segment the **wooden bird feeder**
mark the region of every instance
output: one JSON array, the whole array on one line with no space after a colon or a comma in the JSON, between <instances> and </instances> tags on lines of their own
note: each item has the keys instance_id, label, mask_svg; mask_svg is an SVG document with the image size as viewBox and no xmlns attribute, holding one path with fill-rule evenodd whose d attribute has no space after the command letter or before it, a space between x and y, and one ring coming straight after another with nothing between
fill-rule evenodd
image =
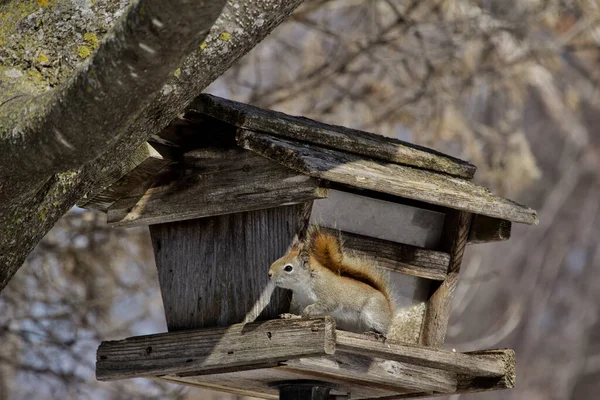
<instances>
[{"instance_id":1,"label":"wooden bird feeder","mask_svg":"<svg viewBox=\"0 0 600 400\"><path fill-rule=\"evenodd\" d=\"M81 206L105 210L110 226L149 225L169 332L102 343L97 352L97 380L109 380L142 377L269 399L316 399L335 398L380 399L413 398L511 388L515 383L514 352L507 349L460 353L443 350L451 302L466 244L508 240L512 222L537 224L535 211L495 195L471 182L476 167L468 163L419 146L368 133L265 110L208 95L198 97L183 116L139 149L124 165L122 177ZM383 339L337 330L331 317L283 319L279 316L289 311L290 292L278 289L271 293L267 273L270 264L284 254L295 234L305 228L310 221L341 230L347 250L376 259L378 265L390 271L398 291L404 329L396 337Z\"/></svg>"}]
</instances>

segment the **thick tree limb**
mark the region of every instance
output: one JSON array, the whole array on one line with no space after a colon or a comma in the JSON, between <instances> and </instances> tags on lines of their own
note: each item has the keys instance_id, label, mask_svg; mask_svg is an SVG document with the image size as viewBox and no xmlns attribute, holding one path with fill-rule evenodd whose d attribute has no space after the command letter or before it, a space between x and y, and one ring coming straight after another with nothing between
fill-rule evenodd
<instances>
[{"instance_id":1,"label":"thick tree limb","mask_svg":"<svg viewBox=\"0 0 600 400\"><path fill-rule=\"evenodd\" d=\"M176 1L140 0L131 3L127 12L115 25L89 63L85 64L61 87L34 98L22 97L22 101L13 101L10 108L12 119L0 113L0 147L1 161L0 178L5 184L0 187L0 202L23 191L19 183L26 179L31 183L43 181L53 174L77 168L99 156L118 140L128 121L135 117L190 52L202 42L225 5L225 1Z\"/></svg>"},{"instance_id":2,"label":"thick tree limb","mask_svg":"<svg viewBox=\"0 0 600 400\"><path fill-rule=\"evenodd\" d=\"M4 288L34 246L62 215L71 208L74 203L93 188L102 186L103 179L114 179L119 170L116 166L150 136L157 133L182 111L189 102L237 60L249 51L278 25L300 4L302 0L269 0L259 1L242 0L230 2L214 25L206 41L206 45L200 46L186 59L176 73L167 74L170 78L140 112L129 114L128 118L122 120L116 132L104 132L104 138L109 142L103 144L103 151L95 151L87 161L94 161L74 171L67 171L44 179L48 179L40 185L20 174L22 180L13 180L10 189L13 196L4 196L0 206L0 290ZM70 136L66 139L72 146L81 145L79 139ZM61 162L62 168L54 169L59 171L78 163ZM12 159L16 165L23 162L20 158ZM132 91L127 97L137 97ZM4 165L1 173L4 184ZM65 154L69 154L65 149L60 149Z\"/></svg>"}]
</instances>

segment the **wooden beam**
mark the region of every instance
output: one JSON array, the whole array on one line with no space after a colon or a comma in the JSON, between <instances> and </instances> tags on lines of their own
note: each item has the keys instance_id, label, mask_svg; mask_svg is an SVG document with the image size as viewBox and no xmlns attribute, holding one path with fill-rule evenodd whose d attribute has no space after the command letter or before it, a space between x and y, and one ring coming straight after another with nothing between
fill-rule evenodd
<instances>
[{"instance_id":1,"label":"wooden beam","mask_svg":"<svg viewBox=\"0 0 600 400\"><path fill-rule=\"evenodd\" d=\"M299 358L281 363L287 369L295 371L311 371L326 381L329 377L358 382L363 382L368 385L372 385L378 388L389 390L435 391L451 393L455 391L457 383L455 373L377 358L350 354L337 354L326 357Z\"/></svg>"},{"instance_id":2,"label":"wooden beam","mask_svg":"<svg viewBox=\"0 0 600 400\"><path fill-rule=\"evenodd\" d=\"M510 239L512 222L506 220L480 215L474 215L468 239L468 244L486 243L491 242L502 241Z\"/></svg>"},{"instance_id":3,"label":"wooden beam","mask_svg":"<svg viewBox=\"0 0 600 400\"><path fill-rule=\"evenodd\" d=\"M488 190L476 185L469 181L449 176L400 165L386 163L313 145L278 138L271 135L244 130L240 130L237 135L238 144L242 147L260 154L292 169L315 177L365 189L376 191L465 211L528 224L536 224L538 220L535 211L504 198L492 195Z\"/></svg>"},{"instance_id":4,"label":"wooden beam","mask_svg":"<svg viewBox=\"0 0 600 400\"><path fill-rule=\"evenodd\" d=\"M207 94L203 94L194 100L189 109L224 121L241 128L278 135L374 158L387 162L394 162L440 172L469 179L473 177L476 167L469 163L421 146L371 133L323 123L301 117L290 116L279 112L261 109L253 106L228 100Z\"/></svg>"},{"instance_id":5,"label":"wooden beam","mask_svg":"<svg viewBox=\"0 0 600 400\"><path fill-rule=\"evenodd\" d=\"M477 377L469 375L457 375L458 382L455 394L462 394L501 390L514 388L515 384L515 354L513 350L507 349L501 349L499 350L487 350L465 353L465 354L499 360L503 363L505 374L501 377ZM376 396L367 398L363 400L399 400L410 399L427 398L439 396L448 396L449 393L427 392L421 393L413 393L388 396Z\"/></svg>"},{"instance_id":6,"label":"wooden beam","mask_svg":"<svg viewBox=\"0 0 600 400\"><path fill-rule=\"evenodd\" d=\"M319 187L318 181L305 175L297 173L251 152L236 148L227 150L213 148L196 150L186 153L182 163L162 176L160 182L141 195L122 198L109 208L107 222L113 226L126 226L154 224L191 219L300 203L314 199L326 197L327 190Z\"/></svg>"},{"instance_id":7,"label":"wooden beam","mask_svg":"<svg viewBox=\"0 0 600 400\"><path fill-rule=\"evenodd\" d=\"M151 225L150 230L167 324L170 331L215 326L226 326L243 321L248 322L258 318L266 319L277 318L280 314L288 312L291 295L289 291L274 287L267 276L268 268L273 261L285 254L300 224L299 216L304 205L295 205L156 225Z\"/></svg>"},{"instance_id":8,"label":"wooden beam","mask_svg":"<svg viewBox=\"0 0 600 400\"><path fill-rule=\"evenodd\" d=\"M238 372L234 372L212 375L190 376L183 376L166 375L157 379L180 383L222 391L254 397L279 399L277 389L270 385L274 382L297 380L319 380L323 378L313 371L294 371L281 366L273 368L255 369ZM378 388L375 384L338 378L328 376L326 381L337 385L337 389L332 390L331 396L351 394L351 399L357 399L375 397L384 397L409 392L400 390L389 390Z\"/></svg>"},{"instance_id":9,"label":"wooden beam","mask_svg":"<svg viewBox=\"0 0 600 400\"><path fill-rule=\"evenodd\" d=\"M375 260L377 265L387 269L405 274L428 279L437 280L445 280L450 259L450 255L443 252L425 249L400 243L393 242L345 232L341 233L345 248L353 252L356 256L369 258Z\"/></svg>"},{"instance_id":10,"label":"wooden beam","mask_svg":"<svg viewBox=\"0 0 600 400\"><path fill-rule=\"evenodd\" d=\"M515 387L516 377L516 371L515 352L510 349L495 349L491 350L483 350L464 353L471 356L483 357L501 362L503 366L504 373L501 378L467 375L461 375L459 378L459 384L456 390L465 393L488 391L507 389Z\"/></svg>"},{"instance_id":11,"label":"wooden beam","mask_svg":"<svg viewBox=\"0 0 600 400\"><path fill-rule=\"evenodd\" d=\"M336 335L337 351L347 353L369 356L431 368L462 374L466 374L475 376L496 378L503 377L506 373L505 363L500 359L472 354L463 354L439 349L410 345L399 342L384 341L369 337L365 335L342 331L338 330Z\"/></svg>"},{"instance_id":12,"label":"wooden beam","mask_svg":"<svg viewBox=\"0 0 600 400\"><path fill-rule=\"evenodd\" d=\"M452 297L458 282L458 276L466 245L472 218L472 214L462 211L449 210L446 217L444 236L445 248L450 254L450 262L447 278L434 289L428 301L420 338L420 343L425 346L435 347L439 347L443 346L450 314Z\"/></svg>"},{"instance_id":13,"label":"wooden beam","mask_svg":"<svg viewBox=\"0 0 600 400\"><path fill-rule=\"evenodd\" d=\"M119 170L114 172L119 174L112 178L108 176L102 178L106 188L90 198L84 198L78 203L78 207L96 209L106 212L110 206L123 197L140 195L155 182L157 174L167 166L173 162L170 159L166 158L158 152L156 148L148 143L144 143L137 148L130 158L123 161Z\"/></svg>"},{"instance_id":14,"label":"wooden beam","mask_svg":"<svg viewBox=\"0 0 600 400\"><path fill-rule=\"evenodd\" d=\"M335 347L335 323L331 317L276 320L250 324L238 324L230 326L168 333L136 337L123 340L102 342L97 350L96 377L101 381L192 372L199 374L264 365L297 358L333 354Z\"/></svg>"}]
</instances>

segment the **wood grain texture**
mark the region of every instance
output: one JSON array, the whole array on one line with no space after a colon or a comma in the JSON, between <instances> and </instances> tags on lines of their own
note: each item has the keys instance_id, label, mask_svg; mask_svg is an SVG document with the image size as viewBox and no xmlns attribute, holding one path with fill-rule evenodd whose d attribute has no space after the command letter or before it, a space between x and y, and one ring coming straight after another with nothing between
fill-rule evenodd
<instances>
[{"instance_id":1,"label":"wood grain texture","mask_svg":"<svg viewBox=\"0 0 600 400\"><path fill-rule=\"evenodd\" d=\"M274 368L254 369L241 372L236 372L208 375L183 377L171 375L163 376L159 378L174 382L199 387L203 387L224 392L261 398L278 399L278 390L269 384L276 382L304 379L320 379L319 374L312 371L298 371L290 370L285 367L276 367ZM407 392L408 391L382 389L373 384L342 379L328 376L326 381L337 385L338 389L333 389L330 394L334 396L342 396L351 393L351 399L356 400L367 398L392 396Z\"/></svg>"},{"instance_id":2,"label":"wood grain texture","mask_svg":"<svg viewBox=\"0 0 600 400\"><path fill-rule=\"evenodd\" d=\"M303 203L298 215L298 228L297 235L300 240L305 240L308 229L310 225L310 220L312 212L314 201L308 201Z\"/></svg>"},{"instance_id":3,"label":"wood grain texture","mask_svg":"<svg viewBox=\"0 0 600 400\"><path fill-rule=\"evenodd\" d=\"M491 242L502 241L510 239L512 225L511 221L479 215L474 215L468 239L468 244L486 243Z\"/></svg>"},{"instance_id":4,"label":"wood grain texture","mask_svg":"<svg viewBox=\"0 0 600 400\"><path fill-rule=\"evenodd\" d=\"M459 376L459 383L457 390L464 393L488 391L507 389L514 388L516 381L516 369L515 352L510 349L494 349L490 350L484 350L464 353L471 356L483 357L501 362L505 373L499 378L492 377L476 376L466 374Z\"/></svg>"},{"instance_id":5,"label":"wood grain texture","mask_svg":"<svg viewBox=\"0 0 600 400\"><path fill-rule=\"evenodd\" d=\"M337 352L341 352L375 357L395 361L462 374L484 377L500 378L507 374L505 362L495 358L470 354L465 354L438 349L405 344L400 342L384 341L369 337L365 335L342 331L338 330L336 338Z\"/></svg>"},{"instance_id":6,"label":"wood grain texture","mask_svg":"<svg viewBox=\"0 0 600 400\"><path fill-rule=\"evenodd\" d=\"M449 210L446 217L444 237L444 245L443 249L449 251L450 255L450 261L447 278L434 289L428 301L425 315L421 332L420 343L425 346L435 347L439 347L443 346L447 329L451 308L451 301L458 282L458 276L464 253L466 246L472 219L472 214L463 211Z\"/></svg>"},{"instance_id":7,"label":"wood grain texture","mask_svg":"<svg viewBox=\"0 0 600 400\"><path fill-rule=\"evenodd\" d=\"M284 254L297 230L302 205L296 205L150 226L150 230L168 327L170 331L215 326L224 326L252 320L258 316L262 319L276 318L282 313L288 312L290 296L289 291L278 288L274 290L267 276L268 269L272 262Z\"/></svg>"},{"instance_id":8,"label":"wood grain texture","mask_svg":"<svg viewBox=\"0 0 600 400\"><path fill-rule=\"evenodd\" d=\"M163 176L160 183L149 189L141 196L132 196L121 199L109 208L107 222L113 226L126 226L154 224L246 211L299 203L318 198L326 197L328 190L320 188L317 180L295 172L251 152L240 149L225 149L212 148L196 150L186 153L181 164Z\"/></svg>"},{"instance_id":9,"label":"wood grain texture","mask_svg":"<svg viewBox=\"0 0 600 400\"><path fill-rule=\"evenodd\" d=\"M210 372L258 366L301 357L333 354L335 347L335 322L329 317L307 319L274 320L251 324L238 324L223 328L211 328L136 337L118 341L102 342L97 351L96 376L98 380L110 380L144 376L187 373L205 374Z\"/></svg>"},{"instance_id":10,"label":"wood grain texture","mask_svg":"<svg viewBox=\"0 0 600 400\"><path fill-rule=\"evenodd\" d=\"M288 369L296 371L311 371L318 374L321 379L326 380L330 377L358 382L389 390L437 391L451 393L455 391L457 382L455 373L377 358L352 354L337 353L331 356L323 357L300 358L283 362Z\"/></svg>"},{"instance_id":11,"label":"wood grain texture","mask_svg":"<svg viewBox=\"0 0 600 400\"><path fill-rule=\"evenodd\" d=\"M466 180L401 165L386 163L316 146L275 137L271 135L244 130L240 130L237 135L238 144L242 147L260 154L292 169L314 177L365 189L381 192L451 208L527 224L538 224L538 219L535 211L504 198L493 195L486 189Z\"/></svg>"},{"instance_id":12,"label":"wood grain texture","mask_svg":"<svg viewBox=\"0 0 600 400\"><path fill-rule=\"evenodd\" d=\"M515 387L515 354L513 350L507 349L499 349L497 350L487 350L465 353L466 354L498 360L504 364L505 374L501 377L479 377L468 375L457 375L458 382L456 394L462 394L482 392L509 389ZM447 396L447 393L426 392L422 393L415 393L395 395L382 397L380 396L374 396L365 400L396 400L426 398L441 396Z\"/></svg>"},{"instance_id":13,"label":"wood grain texture","mask_svg":"<svg viewBox=\"0 0 600 400\"><path fill-rule=\"evenodd\" d=\"M140 195L144 193L146 189L152 185L156 179L156 175L164 168L172 163L171 159L165 158L153 146L148 143L144 143L135 150L131 157L122 162L119 172L120 176L111 182L107 180L104 182L105 188L92 197L82 199L77 205L81 207L95 209L106 212L110 206L123 197Z\"/></svg>"},{"instance_id":14,"label":"wood grain texture","mask_svg":"<svg viewBox=\"0 0 600 400\"><path fill-rule=\"evenodd\" d=\"M290 116L282 113L263 109L210 95L204 93L192 103L189 109L227 122L238 127L256 131L265 132L362 155L371 157L388 162L393 162L441 172L469 179L473 177L476 167L469 163L421 146L371 133L323 123L301 117Z\"/></svg>"},{"instance_id":15,"label":"wood grain texture","mask_svg":"<svg viewBox=\"0 0 600 400\"><path fill-rule=\"evenodd\" d=\"M345 248L360 257L367 257L373 259L378 266L401 273L418 277L435 280L443 280L447 277L447 272L450 260L450 254L438 251L424 249L417 247L398 243L345 232L340 232Z\"/></svg>"}]
</instances>

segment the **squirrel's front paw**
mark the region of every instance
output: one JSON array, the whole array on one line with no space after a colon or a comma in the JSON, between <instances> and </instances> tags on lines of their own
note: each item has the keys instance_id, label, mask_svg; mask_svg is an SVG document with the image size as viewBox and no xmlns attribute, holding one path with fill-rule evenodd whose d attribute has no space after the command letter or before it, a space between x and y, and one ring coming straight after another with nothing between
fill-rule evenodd
<instances>
[{"instance_id":1,"label":"squirrel's front paw","mask_svg":"<svg viewBox=\"0 0 600 400\"><path fill-rule=\"evenodd\" d=\"M313 304L306 306L302 312L302 315L307 317L319 315L320 314L320 310Z\"/></svg>"}]
</instances>

